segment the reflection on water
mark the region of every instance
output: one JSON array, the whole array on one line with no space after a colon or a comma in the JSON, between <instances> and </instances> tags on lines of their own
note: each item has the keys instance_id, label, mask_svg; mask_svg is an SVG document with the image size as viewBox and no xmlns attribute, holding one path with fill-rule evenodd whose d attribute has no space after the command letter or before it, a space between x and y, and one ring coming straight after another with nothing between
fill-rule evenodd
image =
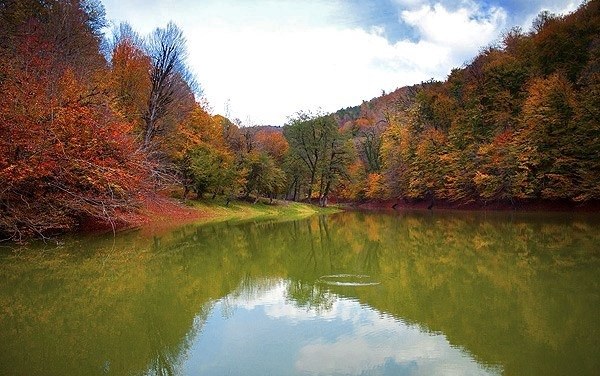
<instances>
[{"instance_id":1,"label":"reflection on water","mask_svg":"<svg viewBox=\"0 0 600 376\"><path fill-rule=\"evenodd\" d=\"M104 374L307 375L330 374L358 375L435 374L595 374L600 367L600 226L598 218L565 215L461 214L426 213L384 214L343 213L338 215L281 223L218 224L182 227L165 234L127 233L114 238L82 238L67 240L59 247L40 246L25 250L0 252L0 374Z\"/></svg>"},{"instance_id":2,"label":"reflection on water","mask_svg":"<svg viewBox=\"0 0 600 376\"><path fill-rule=\"evenodd\" d=\"M182 365L183 374L225 375L229 374L250 375L399 375L429 375L455 373L463 375L500 374L499 370L479 365L462 349L452 346L443 334L429 333L414 325L409 325L391 316L364 305L354 299L342 297L330 292L325 293L331 303L325 310L298 306L288 296L292 285L286 281L264 284L268 287L251 296L227 297L215 304L202 331L196 338Z\"/></svg>"}]
</instances>

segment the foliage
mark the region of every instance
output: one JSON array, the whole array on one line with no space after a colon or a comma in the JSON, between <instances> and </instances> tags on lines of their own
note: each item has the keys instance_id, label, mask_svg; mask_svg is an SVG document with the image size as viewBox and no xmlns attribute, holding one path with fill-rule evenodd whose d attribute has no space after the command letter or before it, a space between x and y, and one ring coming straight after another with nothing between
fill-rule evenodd
<instances>
[{"instance_id":1,"label":"foliage","mask_svg":"<svg viewBox=\"0 0 600 376\"><path fill-rule=\"evenodd\" d=\"M322 206L326 205L329 194L339 180L347 177L347 168L352 160L353 146L344 133L339 130L332 116L315 115L308 113L298 113L284 128L283 133L289 144L291 158L297 161L296 164L303 164L307 172L308 181L302 182L298 179L297 169L292 175L296 177L294 181L296 185L296 191L301 184L306 186L306 198L312 200L318 189L318 196L319 202Z\"/></svg>"},{"instance_id":2,"label":"foliage","mask_svg":"<svg viewBox=\"0 0 600 376\"><path fill-rule=\"evenodd\" d=\"M245 193L248 197L251 193L255 193L257 198L261 195L272 197L280 192L285 185L285 175L283 171L276 166L274 159L264 152L251 151L245 160L244 164L246 173Z\"/></svg>"},{"instance_id":3,"label":"foliage","mask_svg":"<svg viewBox=\"0 0 600 376\"><path fill-rule=\"evenodd\" d=\"M199 197L208 192L214 195L222 193L227 189L232 189L235 185L237 176L233 164L233 159L232 155L225 151L214 148L207 144L200 144L187 152L182 162L184 171L190 180L192 188Z\"/></svg>"},{"instance_id":4,"label":"foliage","mask_svg":"<svg viewBox=\"0 0 600 376\"><path fill-rule=\"evenodd\" d=\"M261 130L256 133L254 137L256 141L258 150L259 150L267 154L275 160L279 164L283 163L285 157L288 152L289 148L288 142L281 132L273 131L263 131Z\"/></svg>"},{"instance_id":5,"label":"foliage","mask_svg":"<svg viewBox=\"0 0 600 376\"><path fill-rule=\"evenodd\" d=\"M158 29L148 38L141 38L125 23L115 31L108 63L100 49L106 24L104 8L98 0L4 1L0 7L0 88L4 94L0 99L0 175L3 185L0 195L0 238L19 238L36 234L41 236L58 231L69 230L89 219L116 223L124 217L120 214L137 209L139 195L148 193L165 176L173 177L177 171L171 167L199 142L192 137L192 142L182 141L191 134L185 120L193 116L191 122L202 123L202 109L191 115L196 106L197 85L185 66L185 39L174 23ZM224 145L212 136L210 140L199 139L215 145ZM220 127L215 125L213 133L220 133Z\"/></svg>"},{"instance_id":6,"label":"foliage","mask_svg":"<svg viewBox=\"0 0 600 376\"><path fill-rule=\"evenodd\" d=\"M146 109L148 100L147 96L150 91L150 77L148 73L151 68L151 61L150 57L146 55L136 41L135 35L128 35L122 32L120 38L113 48L111 59L112 66L109 75L109 84L114 97L114 107L125 119L136 124L137 131L141 131L143 126L142 121L142 117ZM126 27L123 24L121 28Z\"/></svg>"},{"instance_id":7,"label":"foliage","mask_svg":"<svg viewBox=\"0 0 600 376\"><path fill-rule=\"evenodd\" d=\"M15 45L3 50L0 65L3 75L0 88L4 94L0 99L0 179L3 183L0 193L0 233L14 239L35 234L39 235L71 228L89 217L111 222L118 221L120 212L132 209L136 204L136 198L145 185L145 176L148 166L130 134L131 126L110 108L110 99L95 81L81 81L71 66L54 55L55 45L41 25L30 25L29 33L14 38Z\"/></svg>"},{"instance_id":8,"label":"foliage","mask_svg":"<svg viewBox=\"0 0 600 376\"><path fill-rule=\"evenodd\" d=\"M529 200L567 200L579 202L599 199L600 174L599 155L600 150L599 91L600 1L583 3L575 13L560 17L544 12L534 21L532 32L524 33L519 27L508 31L499 45L485 49L465 67L453 70L445 82L430 81L410 88L404 88L362 104L358 115L349 110L338 112L340 126L353 132L365 170L363 174L353 173L369 187L365 191L353 190L354 200L365 196L374 199L396 198L426 200L442 199L451 201L470 202ZM385 125L379 140L363 131L378 121ZM369 148L379 144L381 166L374 162Z\"/></svg>"}]
</instances>

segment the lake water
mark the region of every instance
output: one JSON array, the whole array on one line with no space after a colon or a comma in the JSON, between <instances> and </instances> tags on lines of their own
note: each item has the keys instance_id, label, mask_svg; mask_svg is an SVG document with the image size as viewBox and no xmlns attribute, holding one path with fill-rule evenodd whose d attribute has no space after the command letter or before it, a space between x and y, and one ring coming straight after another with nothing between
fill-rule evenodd
<instances>
[{"instance_id":1,"label":"lake water","mask_svg":"<svg viewBox=\"0 0 600 376\"><path fill-rule=\"evenodd\" d=\"M597 375L600 369L600 217L565 214L464 213L416 212L412 213L344 213L285 222L231 223L189 225L171 230L143 230L112 236L63 239L60 246L38 245L22 250L0 249L0 375L470 375Z\"/></svg>"}]
</instances>

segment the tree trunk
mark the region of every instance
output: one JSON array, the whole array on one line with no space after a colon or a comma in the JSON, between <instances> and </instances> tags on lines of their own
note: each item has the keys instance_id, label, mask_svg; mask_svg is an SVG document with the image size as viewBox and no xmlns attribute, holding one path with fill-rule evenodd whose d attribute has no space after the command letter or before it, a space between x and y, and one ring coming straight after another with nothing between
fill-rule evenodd
<instances>
[{"instance_id":1,"label":"tree trunk","mask_svg":"<svg viewBox=\"0 0 600 376\"><path fill-rule=\"evenodd\" d=\"M293 201L297 202L296 201L298 200L299 184L299 179L297 178L295 178L294 184Z\"/></svg>"},{"instance_id":2,"label":"tree trunk","mask_svg":"<svg viewBox=\"0 0 600 376\"><path fill-rule=\"evenodd\" d=\"M322 196L323 198L324 192L324 182L325 180L324 175L322 172L320 180L319 193L319 199L320 201Z\"/></svg>"},{"instance_id":3,"label":"tree trunk","mask_svg":"<svg viewBox=\"0 0 600 376\"><path fill-rule=\"evenodd\" d=\"M311 177L310 182L308 189L308 201L311 202L312 198L312 188L314 184L315 180L316 171L312 171L311 173Z\"/></svg>"},{"instance_id":4,"label":"tree trunk","mask_svg":"<svg viewBox=\"0 0 600 376\"><path fill-rule=\"evenodd\" d=\"M327 206L328 194L330 189L331 181L328 180L325 186L324 192L322 196L320 197L319 204L321 207L325 207Z\"/></svg>"}]
</instances>

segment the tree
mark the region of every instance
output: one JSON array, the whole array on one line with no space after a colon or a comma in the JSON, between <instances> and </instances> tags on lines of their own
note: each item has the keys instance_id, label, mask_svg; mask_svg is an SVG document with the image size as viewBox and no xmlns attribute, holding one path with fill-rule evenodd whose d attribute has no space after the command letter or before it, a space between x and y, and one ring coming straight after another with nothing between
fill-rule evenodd
<instances>
[{"instance_id":1,"label":"tree","mask_svg":"<svg viewBox=\"0 0 600 376\"><path fill-rule=\"evenodd\" d=\"M157 135L162 134L169 125L165 120L168 115L177 115L181 112L188 112L182 106L187 107L189 111L195 102L194 93L198 88L185 62L187 57L186 42L182 32L174 23L170 22L165 28L157 28L149 37L146 43L146 50L152 61L150 76L151 85L146 109L143 116L144 123L143 138L143 148L148 149Z\"/></svg>"},{"instance_id":2,"label":"tree","mask_svg":"<svg viewBox=\"0 0 600 376\"><path fill-rule=\"evenodd\" d=\"M244 139L242 134L237 125L227 118L220 115L216 115L215 118L220 124L221 126L223 137L229 149L237 153L241 153L244 148Z\"/></svg>"},{"instance_id":3,"label":"tree","mask_svg":"<svg viewBox=\"0 0 600 376\"><path fill-rule=\"evenodd\" d=\"M222 193L226 188L230 188L235 185L237 176L234 167L233 155L225 151L217 149L205 143L201 143L188 151L183 159L181 169L185 177L189 177L192 184L193 189L200 198L205 193L212 193L214 198L217 194ZM184 197L187 195L187 185L186 190Z\"/></svg>"},{"instance_id":4,"label":"tree","mask_svg":"<svg viewBox=\"0 0 600 376\"><path fill-rule=\"evenodd\" d=\"M415 136L408 125L411 121L410 115L402 118L395 119L385 131L382 136L381 156L382 160L382 173L386 192L384 197L397 198L407 197L412 173L412 162L414 155Z\"/></svg>"},{"instance_id":5,"label":"tree","mask_svg":"<svg viewBox=\"0 0 600 376\"><path fill-rule=\"evenodd\" d=\"M436 129L431 128L423 132L420 136L415 149L411 178L409 185L408 196L411 198L427 198L425 199L445 198L444 184L446 175L448 171L447 156L447 138L444 133Z\"/></svg>"},{"instance_id":6,"label":"tree","mask_svg":"<svg viewBox=\"0 0 600 376\"><path fill-rule=\"evenodd\" d=\"M244 165L247 172L246 177L245 193L247 198L253 192L256 196L256 201L262 195L266 195L272 199L279 191L285 187L285 175L283 171L275 165L274 159L264 152L253 151L248 154Z\"/></svg>"},{"instance_id":7,"label":"tree","mask_svg":"<svg viewBox=\"0 0 600 376\"><path fill-rule=\"evenodd\" d=\"M372 173L367 176L366 183L366 190L365 195L367 198L376 199L384 197L385 193L385 188L383 182L383 176L378 173Z\"/></svg>"},{"instance_id":8,"label":"tree","mask_svg":"<svg viewBox=\"0 0 600 376\"><path fill-rule=\"evenodd\" d=\"M319 173L326 173L329 163L327 159L331 160L331 147L339 145L340 136L335 121L332 116L313 115L309 113L298 113L296 117L291 119L289 123L284 126L284 135L290 146L290 151L293 155L304 163L309 173L310 179L308 183L307 198L311 201L315 186L319 179Z\"/></svg>"},{"instance_id":9,"label":"tree","mask_svg":"<svg viewBox=\"0 0 600 376\"><path fill-rule=\"evenodd\" d=\"M130 132L132 127L111 110L108 98L104 92L95 90L98 85L81 82L74 71L67 67L57 82L54 69L60 65L48 51L53 51L53 41L46 37L40 27L36 32L17 39L19 47L12 57L1 56L0 69L5 74L0 83L0 89L5 95L0 96L0 168L0 181L4 182L0 194L0 233L14 239L35 234L43 236L47 233L71 229L89 218L114 224L120 220L120 214L136 207L139 195L145 190L146 165L144 155L139 152Z\"/></svg>"},{"instance_id":10,"label":"tree","mask_svg":"<svg viewBox=\"0 0 600 376\"><path fill-rule=\"evenodd\" d=\"M319 205L323 207L327 206L328 197L335 184L341 179L349 179L347 169L349 165L356 157L353 143L346 137L338 132L329 141L325 146L324 151L324 156L322 160L319 195Z\"/></svg>"},{"instance_id":11,"label":"tree","mask_svg":"<svg viewBox=\"0 0 600 376\"><path fill-rule=\"evenodd\" d=\"M166 28L158 28L144 40L128 24L122 23L113 31L112 54L109 87L114 96L114 108L136 124L135 132L141 139L141 147L148 156L154 166L151 175L156 187L168 185L181 179L185 182L186 178L181 176L182 158L189 149L189 145L184 146L180 139L181 125L186 122L199 105L195 98L198 86L185 63L186 55L185 38L175 24L169 23ZM172 149L178 145L184 148L177 152Z\"/></svg>"},{"instance_id":12,"label":"tree","mask_svg":"<svg viewBox=\"0 0 600 376\"><path fill-rule=\"evenodd\" d=\"M141 39L131 28L128 24L122 24L114 32L115 38L111 56L111 64L109 85L111 92L114 96L114 103L115 109L119 112L129 121L135 124L139 132L143 127L143 115L147 109L148 97L151 87L150 77L148 72L150 72L152 63L150 57L145 53Z\"/></svg>"},{"instance_id":13,"label":"tree","mask_svg":"<svg viewBox=\"0 0 600 376\"><path fill-rule=\"evenodd\" d=\"M578 141L578 152L581 159L580 171L578 173L580 180L578 186L578 194L573 198L577 201L596 200L600 199L600 154L600 39L596 39L590 47L590 57L586 66L579 77L578 84L582 86L576 94L575 105L575 115L573 122L577 124L583 134Z\"/></svg>"},{"instance_id":14,"label":"tree","mask_svg":"<svg viewBox=\"0 0 600 376\"><path fill-rule=\"evenodd\" d=\"M299 157L291 153L287 153L283 162L283 170L285 171L287 184L286 190L286 198L297 201L310 175L306 165Z\"/></svg>"},{"instance_id":15,"label":"tree","mask_svg":"<svg viewBox=\"0 0 600 376\"><path fill-rule=\"evenodd\" d=\"M584 141L584 130L573 122L575 111L574 92L570 83L561 74L554 74L547 78L536 78L531 84L528 90L528 96L523 109L523 127L518 131L517 144L521 168L526 171L525 177L517 187L521 197L541 197L547 199L562 199L570 197L579 183L577 172L580 168L579 145Z\"/></svg>"},{"instance_id":16,"label":"tree","mask_svg":"<svg viewBox=\"0 0 600 376\"><path fill-rule=\"evenodd\" d=\"M374 119L360 118L355 121L356 131L356 147L359 156L367 170L367 173L378 172L381 170L381 154L380 156L382 135L386 122L384 119L377 122Z\"/></svg>"},{"instance_id":17,"label":"tree","mask_svg":"<svg viewBox=\"0 0 600 376\"><path fill-rule=\"evenodd\" d=\"M258 150L264 152L274 159L277 163L281 165L284 161L286 155L287 155L289 148L288 142L281 132L277 131L268 131L260 130L254 135L255 141L257 145Z\"/></svg>"},{"instance_id":18,"label":"tree","mask_svg":"<svg viewBox=\"0 0 600 376\"><path fill-rule=\"evenodd\" d=\"M486 200L495 200L512 201L515 196L514 189L517 177L518 169L518 165L517 161L518 157L514 142L514 134L510 131L505 131L497 136L491 143L480 145L478 152L478 163L479 167L476 172L473 181L480 197Z\"/></svg>"}]
</instances>

